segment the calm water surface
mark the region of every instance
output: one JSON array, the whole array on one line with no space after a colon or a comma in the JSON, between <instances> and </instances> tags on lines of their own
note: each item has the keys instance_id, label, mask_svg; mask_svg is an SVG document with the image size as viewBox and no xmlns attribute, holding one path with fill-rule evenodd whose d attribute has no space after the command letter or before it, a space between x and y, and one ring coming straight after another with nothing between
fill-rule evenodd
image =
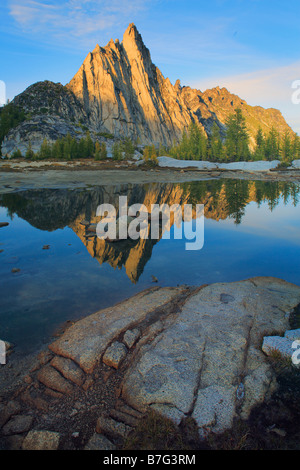
<instances>
[{"instance_id":1,"label":"calm water surface","mask_svg":"<svg viewBox=\"0 0 300 470\"><path fill-rule=\"evenodd\" d=\"M0 195L0 222L9 221L9 226L0 229L0 338L15 343L17 352L30 353L49 340L57 327L67 320L75 320L115 303L153 285L152 276L156 277L160 286L183 284L199 285L206 283L241 280L253 276L275 276L300 285L300 206L298 202L300 186L292 183L270 183L227 180L220 180L177 184L121 185L90 188L86 190L32 190ZM176 240L172 237L174 230L172 226L169 240L126 242L111 244L93 237L86 238L85 228L79 222L85 219L95 222L96 207L103 202L118 205L118 196L128 194L129 203L143 203L147 205L155 203L201 203L205 205L205 240L203 249L199 251L185 251L186 240ZM21 269L18 273L11 273L13 268ZM43 245L50 245L49 249L43 249Z\"/></svg>"}]
</instances>

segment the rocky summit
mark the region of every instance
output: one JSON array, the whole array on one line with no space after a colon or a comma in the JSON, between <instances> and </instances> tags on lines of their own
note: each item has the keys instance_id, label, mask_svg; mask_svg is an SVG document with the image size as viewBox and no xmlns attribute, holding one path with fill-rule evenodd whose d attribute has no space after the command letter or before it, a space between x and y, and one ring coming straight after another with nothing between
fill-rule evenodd
<instances>
[{"instance_id":1,"label":"rocky summit","mask_svg":"<svg viewBox=\"0 0 300 470\"><path fill-rule=\"evenodd\" d=\"M97 46L87 56L79 70L69 83L65 86L47 81L37 83L31 86L13 100L14 104L25 111L26 119L15 128L9 131L2 144L2 154L10 154L19 148L24 156L30 141L34 152L39 149L44 138L51 142L69 133L78 140L89 130L93 139L118 138L129 137L143 144L158 143L169 145L178 141L191 122L195 121L209 135L215 121L224 136L226 118L238 107L242 109L252 143L257 130L260 126L264 132L268 133L273 125L281 133L286 131L293 133L278 110L250 106L243 100L226 89L218 87L203 92L180 84L179 80L173 85L152 62L150 54L134 24L130 24L124 34L122 42L112 40L104 47Z\"/></svg>"}]
</instances>

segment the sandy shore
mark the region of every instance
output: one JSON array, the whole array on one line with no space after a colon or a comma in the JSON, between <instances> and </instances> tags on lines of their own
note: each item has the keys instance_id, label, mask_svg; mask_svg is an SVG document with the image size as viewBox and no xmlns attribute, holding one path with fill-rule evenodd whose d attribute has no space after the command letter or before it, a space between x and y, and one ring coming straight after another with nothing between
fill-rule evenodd
<instances>
[{"instance_id":1,"label":"sandy shore","mask_svg":"<svg viewBox=\"0 0 300 470\"><path fill-rule=\"evenodd\" d=\"M300 182L300 170L253 172L248 172L235 170L207 170L164 168L146 169L138 168L132 164L124 162L96 162L92 161L80 162L11 162L0 162L0 193L6 193L29 189L54 188L73 188L128 183L141 183L158 182L175 183L223 178L233 178L253 180L274 181Z\"/></svg>"}]
</instances>

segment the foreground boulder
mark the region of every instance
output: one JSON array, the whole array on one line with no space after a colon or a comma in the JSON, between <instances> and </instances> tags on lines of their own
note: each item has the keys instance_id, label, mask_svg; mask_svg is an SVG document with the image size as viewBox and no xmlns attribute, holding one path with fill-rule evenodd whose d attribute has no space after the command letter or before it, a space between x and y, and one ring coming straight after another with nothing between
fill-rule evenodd
<instances>
[{"instance_id":1,"label":"foreground boulder","mask_svg":"<svg viewBox=\"0 0 300 470\"><path fill-rule=\"evenodd\" d=\"M51 448L107 448L120 447L145 414L153 410L171 419L178 424L186 417L194 418L201 439L209 433L219 434L231 428L236 418L247 419L252 409L269 398L277 387L275 370L267 355L264 338L276 335L282 340L298 341L300 330L290 330L289 317L297 311L300 303L300 287L275 278L254 278L244 281L191 287L185 286L148 289L114 306L95 313L75 323L50 345L48 353L38 355L38 362L24 379L25 384L16 395L17 402L1 402L2 416L0 435L23 437L29 431L22 448L34 448L37 431L44 434L38 434L36 448L43 448L48 441L47 432L40 429L51 429Z\"/></svg>"},{"instance_id":2,"label":"foreground boulder","mask_svg":"<svg viewBox=\"0 0 300 470\"><path fill-rule=\"evenodd\" d=\"M247 418L253 406L260 403L274 391L276 384L275 377L267 360L261 349L263 335L276 331L282 334L289 326L288 315L300 301L300 288L280 280L269 278L255 278L250 280L228 284L221 283L205 287L189 297L179 312L165 320L164 326L151 343L144 344L136 354L135 359L126 373L123 383L122 393L127 402L142 410L152 408L173 419L178 423L186 416L192 416L198 424L200 436L209 431L219 433L231 427L236 416Z\"/></svg>"}]
</instances>

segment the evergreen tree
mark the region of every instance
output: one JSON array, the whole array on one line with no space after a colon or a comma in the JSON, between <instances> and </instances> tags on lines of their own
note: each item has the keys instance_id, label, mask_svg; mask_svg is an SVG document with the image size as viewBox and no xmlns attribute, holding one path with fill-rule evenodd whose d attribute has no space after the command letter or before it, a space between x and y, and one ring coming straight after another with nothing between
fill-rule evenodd
<instances>
[{"instance_id":1,"label":"evergreen tree","mask_svg":"<svg viewBox=\"0 0 300 470\"><path fill-rule=\"evenodd\" d=\"M57 139L53 145L52 146L52 157L60 160L63 159L63 143L62 139Z\"/></svg>"},{"instance_id":2,"label":"evergreen tree","mask_svg":"<svg viewBox=\"0 0 300 470\"><path fill-rule=\"evenodd\" d=\"M95 144L95 149L94 156L95 160L105 160L107 157L107 151L105 142L100 144L97 140Z\"/></svg>"},{"instance_id":3,"label":"evergreen tree","mask_svg":"<svg viewBox=\"0 0 300 470\"><path fill-rule=\"evenodd\" d=\"M260 126L255 137L256 145L254 153L254 159L257 160L264 160L265 158L265 138L261 128Z\"/></svg>"},{"instance_id":4,"label":"evergreen tree","mask_svg":"<svg viewBox=\"0 0 300 470\"><path fill-rule=\"evenodd\" d=\"M292 158L293 160L298 159L300 158L300 138L296 133L295 135L292 144Z\"/></svg>"},{"instance_id":5,"label":"evergreen tree","mask_svg":"<svg viewBox=\"0 0 300 470\"><path fill-rule=\"evenodd\" d=\"M156 163L158 163L157 156L157 154L156 149L154 145L153 144L150 148L150 158L151 162Z\"/></svg>"},{"instance_id":6,"label":"evergreen tree","mask_svg":"<svg viewBox=\"0 0 300 470\"><path fill-rule=\"evenodd\" d=\"M116 160L121 160L123 159L122 150L121 146L119 142L114 142L113 146L112 147L112 151L113 159Z\"/></svg>"},{"instance_id":7,"label":"evergreen tree","mask_svg":"<svg viewBox=\"0 0 300 470\"><path fill-rule=\"evenodd\" d=\"M92 158L92 157L94 153L94 145L93 140L92 140L89 132L87 132L85 140L85 151L87 158Z\"/></svg>"},{"instance_id":8,"label":"evergreen tree","mask_svg":"<svg viewBox=\"0 0 300 470\"><path fill-rule=\"evenodd\" d=\"M288 131L286 131L283 136L282 139L281 155L284 162L289 163L292 161L292 145L290 136Z\"/></svg>"},{"instance_id":9,"label":"evergreen tree","mask_svg":"<svg viewBox=\"0 0 300 470\"><path fill-rule=\"evenodd\" d=\"M270 161L275 160L279 158L279 137L278 133L274 127L272 127L268 136L266 139L265 144L265 155L266 159Z\"/></svg>"},{"instance_id":10,"label":"evergreen tree","mask_svg":"<svg viewBox=\"0 0 300 470\"><path fill-rule=\"evenodd\" d=\"M72 138L70 134L66 134L68 135L63 139L63 158L67 160L71 160L72 158Z\"/></svg>"},{"instance_id":11,"label":"evergreen tree","mask_svg":"<svg viewBox=\"0 0 300 470\"><path fill-rule=\"evenodd\" d=\"M146 163L147 162L150 160L150 150L148 146L144 148L143 153L143 159Z\"/></svg>"},{"instance_id":12,"label":"evergreen tree","mask_svg":"<svg viewBox=\"0 0 300 470\"><path fill-rule=\"evenodd\" d=\"M124 139L122 147L125 154L125 158L127 159L131 159L134 155L134 147L133 143L129 137L128 137Z\"/></svg>"},{"instance_id":13,"label":"evergreen tree","mask_svg":"<svg viewBox=\"0 0 300 470\"><path fill-rule=\"evenodd\" d=\"M38 156L39 159L51 159L52 154L52 150L51 147L48 142L46 138L45 138L41 146Z\"/></svg>"},{"instance_id":14,"label":"evergreen tree","mask_svg":"<svg viewBox=\"0 0 300 470\"><path fill-rule=\"evenodd\" d=\"M168 154L168 151L166 147L160 143L159 146L158 152L158 156L164 156Z\"/></svg>"},{"instance_id":15,"label":"evergreen tree","mask_svg":"<svg viewBox=\"0 0 300 470\"><path fill-rule=\"evenodd\" d=\"M94 157L96 161L101 160L101 147L99 142L97 140L95 144L95 148Z\"/></svg>"},{"instance_id":16,"label":"evergreen tree","mask_svg":"<svg viewBox=\"0 0 300 470\"><path fill-rule=\"evenodd\" d=\"M32 147L31 142L29 142L27 150L25 156L25 158L29 160L33 160L35 158L35 154L33 150L32 151Z\"/></svg>"},{"instance_id":17,"label":"evergreen tree","mask_svg":"<svg viewBox=\"0 0 300 470\"><path fill-rule=\"evenodd\" d=\"M249 143L249 138L246 127L245 118L243 117L241 109L237 108L234 113L229 116L226 121L226 138L225 142L227 157L229 160L238 161L246 161L250 158Z\"/></svg>"},{"instance_id":18,"label":"evergreen tree","mask_svg":"<svg viewBox=\"0 0 300 470\"><path fill-rule=\"evenodd\" d=\"M208 154L208 160L214 161L222 161L223 157L223 146L220 133L220 130L216 122L217 121L214 121L211 134L209 138L208 145L209 145Z\"/></svg>"},{"instance_id":19,"label":"evergreen tree","mask_svg":"<svg viewBox=\"0 0 300 470\"><path fill-rule=\"evenodd\" d=\"M189 160L205 160L207 157L207 139L205 134L203 130L194 122L189 125L188 132L183 131L182 138L179 144L174 146L170 149L169 153L176 158L180 159Z\"/></svg>"},{"instance_id":20,"label":"evergreen tree","mask_svg":"<svg viewBox=\"0 0 300 470\"><path fill-rule=\"evenodd\" d=\"M157 155L157 151L153 143L151 146L147 146L144 148L143 155L143 159L145 163L151 163L152 165L156 165L158 164Z\"/></svg>"},{"instance_id":21,"label":"evergreen tree","mask_svg":"<svg viewBox=\"0 0 300 470\"><path fill-rule=\"evenodd\" d=\"M81 138L78 144L78 150L79 158L87 158L88 156L87 148L86 145L85 138Z\"/></svg>"}]
</instances>

